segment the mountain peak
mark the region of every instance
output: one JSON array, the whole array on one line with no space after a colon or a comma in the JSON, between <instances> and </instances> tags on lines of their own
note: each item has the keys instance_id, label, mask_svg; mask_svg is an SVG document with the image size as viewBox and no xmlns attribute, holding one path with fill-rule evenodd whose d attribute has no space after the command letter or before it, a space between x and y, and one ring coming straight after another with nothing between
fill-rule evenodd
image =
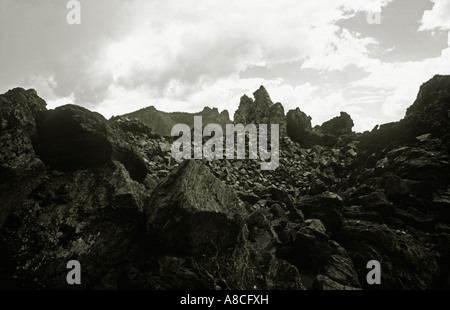
<instances>
[{"instance_id":1,"label":"mountain peak","mask_svg":"<svg viewBox=\"0 0 450 310\"><path fill-rule=\"evenodd\" d=\"M412 115L429 108L432 106L443 105L438 103L443 101L450 102L450 75L436 75L426 82L422 84L420 88L416 99L412 105L407 109L406 113L406 117L410 117Z\"/></svg>"},{"instance_id":2,"label":"mountain peak","mask_svg":"<svg viewBox=\"0 0 450 310\"><path fill-rule=\"evenodd\" d=\"M256 102L260 103L273 104L269 94L263 85L261 85L259 89L253 93L254 97Z\"/></svg>"}]
</instances>

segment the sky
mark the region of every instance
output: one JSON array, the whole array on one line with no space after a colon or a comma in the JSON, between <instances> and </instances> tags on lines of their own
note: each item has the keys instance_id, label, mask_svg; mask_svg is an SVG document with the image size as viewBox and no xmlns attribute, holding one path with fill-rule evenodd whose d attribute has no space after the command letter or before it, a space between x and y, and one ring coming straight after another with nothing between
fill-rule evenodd
<instances>
[{"instance_id":1,"label":"sky","mask_svg":"<svg viewBox=\"0 0 450 310\"><path fill-rule=\"evenodd\" d=\"M74 13L66 0L0 0L0 94L16 87L34 88L47 103L49 109L68 103L80 105L108 117L127 113L152 105L163 111L199 112L206 106L227 109L232 117L242 95L250 95L263 84L274 102L282 102L286 112L297 107L312 117L312 125L319 125L344 111L350 114L355 124L354 131L371 130L375 125L400 120L416 98L420 85L437 74L450 74L450 0L226 0L80 0L80 24L68 24L66 15Z\"/></svg>"}]
</instances>

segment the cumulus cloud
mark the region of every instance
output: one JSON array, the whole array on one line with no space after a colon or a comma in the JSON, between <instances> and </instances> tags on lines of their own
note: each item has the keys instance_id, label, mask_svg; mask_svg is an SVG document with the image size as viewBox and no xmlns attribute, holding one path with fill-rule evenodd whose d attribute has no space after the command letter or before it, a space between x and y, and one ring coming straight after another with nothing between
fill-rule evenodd
<instances>
[{"instance_id":1,"label":"cumulus cloud","mask_svg":"<svg viewBox=\"0 0 450 310\"><path fill-rule=\"evenodd\" d=\"M444 30L446 29L450 29L450 2L446 0L431 0L434 4L431 10L425 11L421 20L421 25L419 31L431 30L438 29Z\"/></svg>"},{"instance_id":2,"label":"cumulus cloud","mask_svg":"<svg viewBox=\"0 0 450 310\"><path fill-rule=\"evenodd\" d=\"M417 86L436 71L445 72L442 68L444 61L448 61L448 52L443 51L441 57L415 63L386 63L375 57L372 52L381 38L365 36L337 25L339 21L351 19L362 13L379 12L393 0L338 0L306 1L290 0L272 1L152 0L109 0L81 1L81 25L67 25L66 20L66 2L61 0L48 0L41 3L24 0L3 0L0 4L0 39L2 43L0 62L0 89L5 90L18 86L37 89L51 107L70 102L85 106L107 116L122 114L150 105L166 111L199 111L206 105L230 110L232 116L244 92L249 95L261 85L266 85L274 101L281 101L287 110L299 106L313 117L313 121L319 123L339 114L342 109L355 113L359 128L363 128L382 118L365 113L366 107L375 105L378 98L374 94L387 93L387 97L377 104L385 116L394 117L399 115L409 99L408 93L416 94ZM299 77L297 85L294 78L288 84L282 75L275 78L253 76L241 77L240 73L255 65L268 69L296 65L299 76L305 72L317 72L314 83ZM434 7L423 15L421 30L448 29L448 1L436 0ZM346 85L339 81L339 73L344 77L353 68L365 72L366 76ZM334 79L341 89L336 89L327 81L320 82L323 73L336 72ZM351 96L350 90L365 89L359 101ZM361 102L367 105L361 109Z\"/></svg>"}]
</instances>

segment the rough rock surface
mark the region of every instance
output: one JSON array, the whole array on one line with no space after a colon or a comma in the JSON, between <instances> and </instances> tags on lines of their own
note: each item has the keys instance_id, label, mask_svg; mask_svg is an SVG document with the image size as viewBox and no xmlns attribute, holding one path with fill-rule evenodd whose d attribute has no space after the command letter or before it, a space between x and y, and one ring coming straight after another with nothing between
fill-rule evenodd
<instances>
[{"instance_id":1,"label":"rough rock surface","mask_svg":"<svg viewBox=\"0 0 450 310\"><path fill-rule=\"evenodd\" d=\"M278 102L274 104L264 86L260 86L258 90L253 93L254 100L246 95L242 96L240 102L239 106L234 115L234 123L245 124L243 125L252 124L267 124L269 129L271 124L279 124L279 129L280 137L285 137L287 128L284 108L281 103Z\"/></svg>"},{"instance_id":2,"label":"rough rock surface","mask_svg":"<svg viewBox=\"0 0 450 310\"><path fill-rule=\"evenodd\" d=\"M341 112L339 116L332 119L323 123L320 127L321 131L324 133L336 136L338 136L346 134L350 134L352 133L352 129L354 125L353 121L350 116L350 115L344 112Z\"/></svg>"},{"instance_id":3,"label":"rough rock surface","mask_svg":"<svg viewBox=\"0 0 450 310\"><path fill-rule=\"evenodd\" d=\"M204 248L213 245L220 251L236 247L238 236L247 215L245 208L241 205L236 194L212 174L207 167L198 162L192 161L187 161L180 166L153 191L152 197L148 200L146 208L147 222L147 232L151 235L151 239L161 242L160 246L175 252L195 255L201 253Z\"/></svg>"},{"instance_id":4,"label":"rough rock surface","mask_svg":"<svg viewBox=\"0 0 450 310\"><path fill-rule=\"evenodd\" d=\"M0 96L0 188L0 228L1 228L10 211L14 209L21 200L28 196L31 192L38 184L45 170L44 164L35 156L35 152L33 148L32 141L36 134L36 123L35 118L38 112L45 110L46 104L44 100L37 96L36 92L32 89L26 91L20 88L16 88Z\"/></svg>"},{"instance_id":5,"label":"rough rock surface","mask_svg":"<svg viewBox=\"0 0 450 310\"><path fill-rule=\"evenodd\" d=\"M307 136L312 130L311 121L311 117L307 115L298 108L294 110L289 110L286 116L287 128L287 132L288 136L292 139L292 141L298 142L302 144L306 140Z\"/></svg>"},{"instance_id":6,"label":"rough rock surface","mask_svg":"<svg viewBox=\"0 0 450 310\"><path fill-rule=\"evenodd\" d=\"M97 167L116 159L123 163L134 180L141 182L146 178L146 168L142 158L136 155L131 145L126 142L125 135L114 126L110 126L102 115L74 105L65 105L50 111L41 112L37 119L37 134L34 140L34 147L37 153L47 166L57 170L68 171Z\"/></svg>"},{"instance_id":7,"label":"rough rock surface","mask_svg":"<svg viewBox=\"0 0 450 310\"><path fill-rule=\"evenodd\" d=\"M156 133L137 119L129 117L117 117L107 120L100 115L70 104L47 112L44 101L32 90L14 89L0 96L0 224L0 288L54 289L291 289L342 290L367 289L450 289L450 209L449 102L450 76L437 76L421 86L417 99L401 121L380 126L362 134L353 133L351 119L344 115L311 129L310 119L299 110L291 110L285 117L281 104L274 104L263 87L254 93L255 100L242 96L236 122L286 123L286 134L280 137L280 165L276 170L260 171L261 160L174 160L171 155L171 139ZM82 265L82 285L77 287L66 284L67 261L77 259ZM377 259L381 265L381 285L368 285L366 263Z\"/></svg>"}]
</instances>

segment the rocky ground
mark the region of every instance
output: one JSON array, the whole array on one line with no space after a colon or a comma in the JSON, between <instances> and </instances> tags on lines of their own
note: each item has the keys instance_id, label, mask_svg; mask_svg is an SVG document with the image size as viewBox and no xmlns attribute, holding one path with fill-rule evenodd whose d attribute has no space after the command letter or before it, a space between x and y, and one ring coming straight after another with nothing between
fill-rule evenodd
<instances>
[{"instance_id":1,"label":"rocky ground","mask_svg":"<svg viewBox=\"0 0 450 310\"><path fill-rule=\"evenodd\" d=\"M33 90L13 89L0 97L0 288L33 289L314 289L450 289L450 140L450 76L436 76L421 87L418 97L401 121L383 125L361 134L352 132L353 122L346 113L312 129L311 119L299 109L285 112L281 103L274 104L263 87L255 92L254 100L244 95L233 119L245 123L280 123L280 166L274 171L260 171L260 160L174 160L170 153L173 137L161 137L137 119L118 117L107 120L101 115L71 104L47 111L45 102ZM78 259L82 268L82 284L71 286L66 283L67 263ZM367 262L377 259L381 265L381 285L369 285L366 280Z\"/></svg>"}]
</instances>

